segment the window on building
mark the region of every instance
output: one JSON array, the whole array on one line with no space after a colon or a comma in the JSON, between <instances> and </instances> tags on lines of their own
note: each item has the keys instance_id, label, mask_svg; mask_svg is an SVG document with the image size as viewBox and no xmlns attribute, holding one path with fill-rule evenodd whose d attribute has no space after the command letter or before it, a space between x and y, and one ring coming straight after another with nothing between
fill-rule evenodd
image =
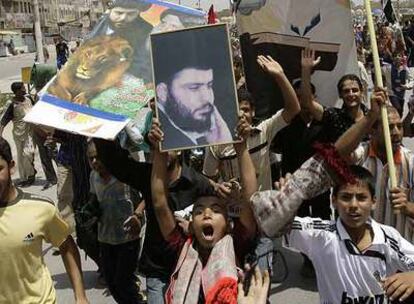
<instances>
[{"instance_id":1,"label":"window on building","mask_svg":"<svg viewBox=\"0 0 414 304\"><path fill-rule=\"evenodd\" d=\"M13 2L12 9L13 7L13 13L18 13L18 8L19 10L18 5L19 5L18 2Z\"/></svg>"}]
</instances>

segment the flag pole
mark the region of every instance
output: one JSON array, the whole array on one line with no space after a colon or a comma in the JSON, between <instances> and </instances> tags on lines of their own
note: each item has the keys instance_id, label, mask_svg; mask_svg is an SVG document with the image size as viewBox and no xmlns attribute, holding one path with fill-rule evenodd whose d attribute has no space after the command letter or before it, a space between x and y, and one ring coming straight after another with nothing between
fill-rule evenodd
<instances>
[{"instance_id":1,"label":"flag pole","mask_svg":"<svg viewBox=\"0 0 414 304\"><path fill-rule=\"evenodd\" d=\"M367 19L367 23L369 31L371 43L371 46L373 57L374 66L376 83L378 87L383 87L382 75L381 70L375 30L374 25L371 8L370 0L364 0ZM381 109L381 113L383 129L387 159L389 174L390 179L392 188L397 187L396 173L391 142L391 138L390 133L386 105L382 105ZM396 214L400 212L395 212Z\"/></svg>"}]
</instances>

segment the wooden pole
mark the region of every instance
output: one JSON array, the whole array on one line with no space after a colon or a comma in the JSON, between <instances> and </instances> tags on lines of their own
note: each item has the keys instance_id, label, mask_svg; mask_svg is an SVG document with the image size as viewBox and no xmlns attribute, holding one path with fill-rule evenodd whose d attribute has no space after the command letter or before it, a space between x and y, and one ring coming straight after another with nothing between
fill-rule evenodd
<instances>
[{"instance_id":1,"label":"wooden pole","mask_svg":"<svg viewBox=\"0 0 414 304\"><path fill-rule=\"evenodd\" d=\"M378 87L383 87L382 75L381 70L375 30L372 16L371 5L370 0L365 0L365 7L367 18L367 23L369 31L371 43L371 46L373 57L374 66L376 83ZM387 156L387 160L389 172L389 176L392 188L397 187L396 173L393 155L391 140L387 112L385 104L381 108L381 113L382 121L386 152Z\"/></svg>"}]
</instances>

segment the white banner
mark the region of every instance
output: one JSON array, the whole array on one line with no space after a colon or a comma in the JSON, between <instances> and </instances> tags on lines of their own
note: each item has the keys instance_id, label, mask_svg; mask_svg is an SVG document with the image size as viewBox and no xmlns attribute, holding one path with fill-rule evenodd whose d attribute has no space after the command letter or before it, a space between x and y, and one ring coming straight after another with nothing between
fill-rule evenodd
<instances>
[{"instance_id":1,"label":"white banner","mask_svg":"<svg viewBox=\"0 0 414 304\"><path fill-rule=\"evenodd\" d=\"M45 93L41 100L37 102L35 107L23 118L27 122L52 127L61 130L90 137L101 138L109 140L113 140L121 130L125 127L129 120L125 117L120 115L99 111L92 108L85 107L72 103L66 102Z\"/></svg>"},{"instance_id":2,"label":"white banner","mask_svg":"<svg viewBox=\"0 0 414 304\"><path fill-rule=\"evenodd\" d=\"M322 61L320 66L316 70L312 77L312 81L316 87L316 92L321 103L327 106L334 106L339 98L336 89L337 81L345 74L358 72L349 0L285 0L281 1L271 0L244 0L239 7L237 19L242 42L243 54L248 86L255 96L260 96L260 86L254 83L261 81L254 73L258 71L254 58L260 52L268 52L277 58L291 81L300 77L300 51L307 46L319 51ZM258 101L266 108L266 101ZM287 46L286 51L282 50L283 46ZM283 105L279 103L279 108Z\"/></svg>"}]
</instances>

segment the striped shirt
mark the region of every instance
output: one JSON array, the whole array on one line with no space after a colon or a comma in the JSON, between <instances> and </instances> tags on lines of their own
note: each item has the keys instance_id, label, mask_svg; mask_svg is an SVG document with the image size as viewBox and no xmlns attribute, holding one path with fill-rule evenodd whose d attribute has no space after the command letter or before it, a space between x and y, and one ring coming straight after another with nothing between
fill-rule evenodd
<instances>
[{"instance_id":1,"label":"striped shirt","mask_svg":"<svg viewBox=\"0 0 414 304\"><path fill-rule=\"evenodd\" d=\"M247 140L247 145L254 165L256 170L256 174L260 190L268 190L272 189L270 162L270 155L269 148L272 141L276 134L287 125L282 116L282 109L270 118L261 122L259 125L254 128L252 134ZM233 145L223 145L219 146L214 146L207 149L203 169L204 174L211 177L216 175L218 171L224 181L228 181L234 178L238 179L240 177L236 152L235 151Z\"/></svg>"},{"instance_id":2,"label":"striped shirt","mask_svg":"<svg viewBox=\"0 0 414 304\"><path fill-rule=\"evenodd\" d=\"M408 240L414 242L414 220L403 214L398 215L394 214L392 206L390 202L390 193L389 195L390 181L388 171L388 165L383 163L377 156L373 145L368 142L363 142L354 152L353 158L356 164L364 167L371 172L374 177L376 184L376 193L377 205L372 215L375 220L381 223L394 227ZM408 189L408 200L412 202L414 198L414 183L413 179L414 161L414 156L411 151L401 146L399 150L394 154L394 160L396 169L397 181L398 186L402 188Z\"/></svg>"},{"instance_id":3,"label":"striped shirt","mask_svg":"<svg viewBox=\"0 0 414 304\"><path fill-rule=\"evenodd\" d=\"M285 244L289 247L299 251L307 255L314 264L320 296L320 303L324 304L357 303L388 303L382 285L383 279L398 272L414 271L414 246L407 241L392 227L380 224L373 220L368 220L367 224L371 226L373 233L372 243L365 251L360 251L348 234L340 219L336 221L324 221L313 218L300 218L296 217L292 225L291 231L286 235Z\"/></svg>"}]
</instances>

